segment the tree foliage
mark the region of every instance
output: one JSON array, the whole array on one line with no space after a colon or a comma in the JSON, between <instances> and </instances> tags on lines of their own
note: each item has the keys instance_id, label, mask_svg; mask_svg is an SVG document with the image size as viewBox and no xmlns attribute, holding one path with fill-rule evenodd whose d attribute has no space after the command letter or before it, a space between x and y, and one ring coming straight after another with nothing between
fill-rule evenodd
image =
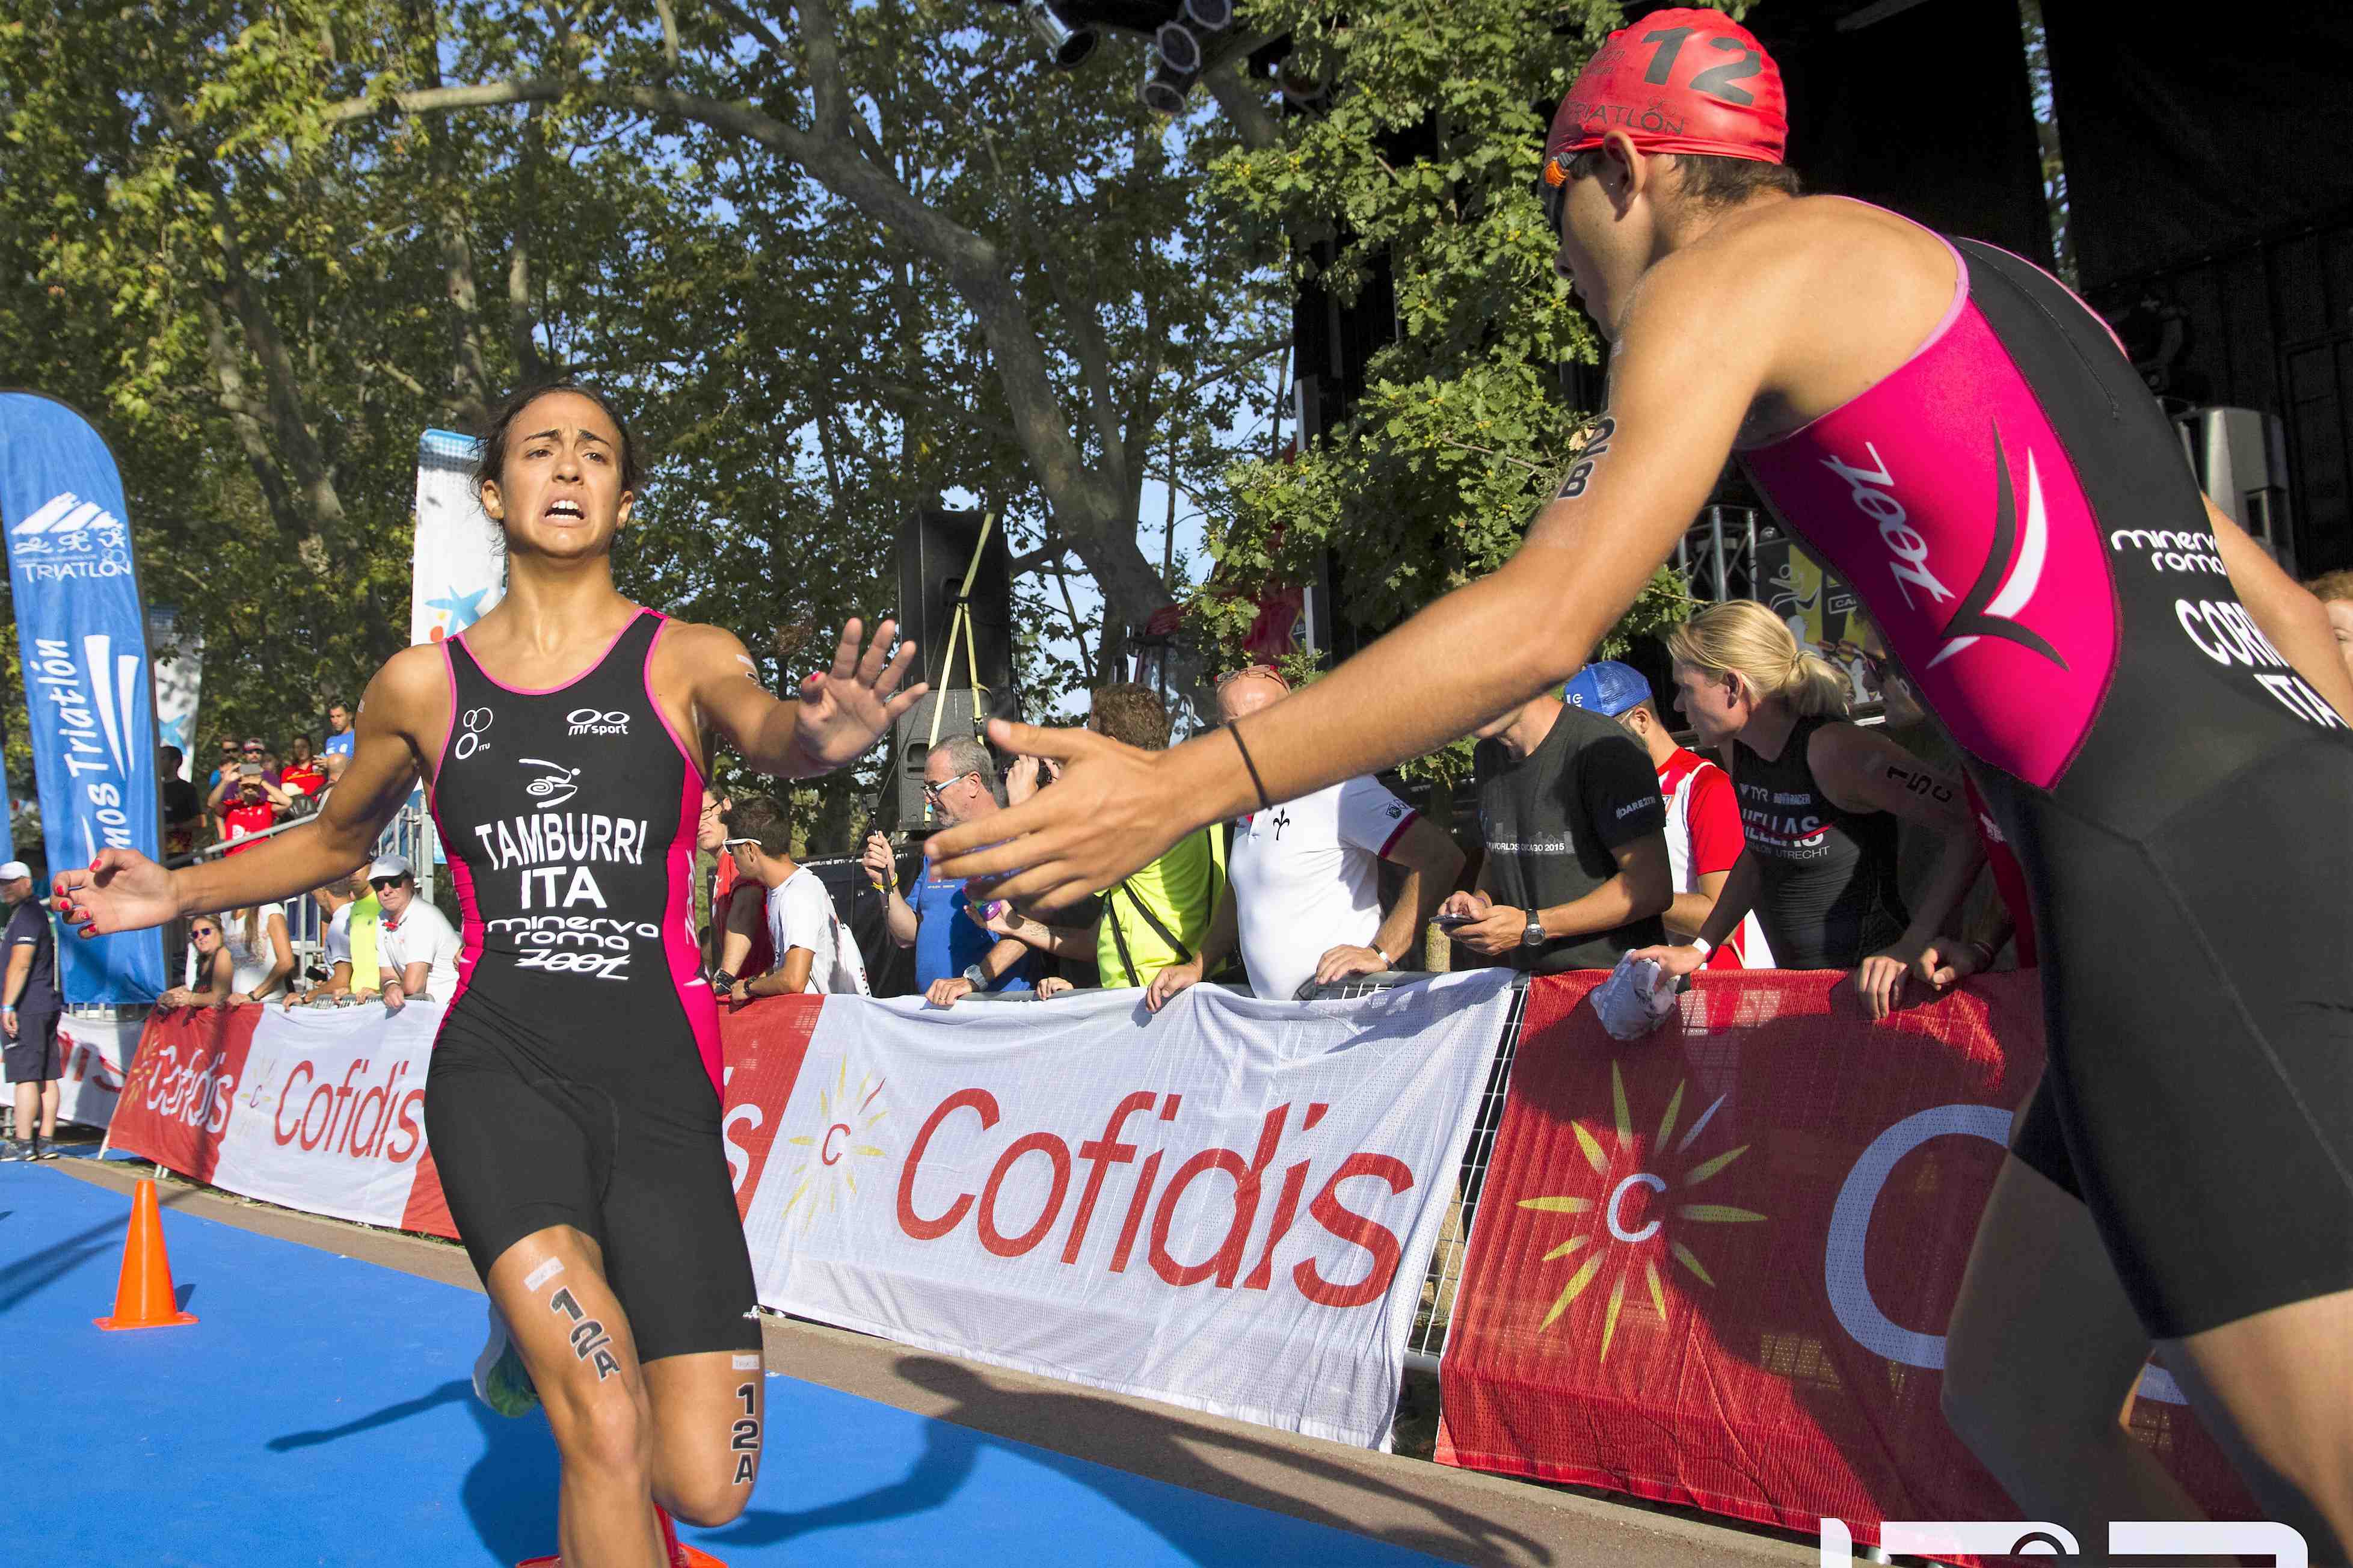
<instances>
[{"instance_id":1,"label":"tree foliage","mask_svg":"<svg viewBox=\"0 0 2353 1568\"><path fill-rule=\"evenodd\" d=\"M1538 508L1552 497L1590 429L1595 410L1568 407L1559 387L1564 363L1597 363L1603 346L1554 269L1556 242L1535 191L1548 119L1583 61L1623 16L1616 0L1374 0L1340 5L1323 0L1258 0L1245 9L1253 26L1293 36L1293 78L1330 84L1322 107L1286 118L1279 143L1229 149L1211 168L1211 185L1229 221L1246 230L1291 236L1297 275L1350 302L1382 267L1395 289L1396 340L1371 356L1365 395L1349 418L1293 460L1247 462L1231 471L1216 546L1222 582L1307 581L1319 552L1327 553L1345 607L1358 623L1381 627L1509 558ZM1627 639L1681 619L1689 600L1682 582L1662 568L1599 656L1623 651ZM1237 643L1255 610L1246 600L1204 593L1192 608L1211 639Z\"/></svg>"},{"instance_id":2,"label":"tree foliage","mask_svg":"<svg viewBox=\"0 0 2353 1568\"><path fill-rule=\"evenodd\" d=\"M1227 466L1247 374L1276 348L1275 275L1239 228L1208 221L1198 194L1203 167L1232 137L1209 112L1172 127L1134 105L1126 71L1051 72L1009 8L978 0L164 0L133 12L104 0L0 0L0 381L56 394L94 416L121 458L148 595L177 604L207 641L204 727L282 733L352 688L404 641L416 440L427 426L470 428L510 386L569 371L611 385L657 460L616 564L626 593L739 632L785 683L810 670L846 615L887 609L896 592L891 540L907 510L962 491L1001 511L1042 607L1060 603L1053 570L1082 573L1109 607L1082 660L1053 660L1029 626L1037 677L1070 679L1172 596L1136 534L1146 474L1200 491Z\"/></svg>"}]
</instances>

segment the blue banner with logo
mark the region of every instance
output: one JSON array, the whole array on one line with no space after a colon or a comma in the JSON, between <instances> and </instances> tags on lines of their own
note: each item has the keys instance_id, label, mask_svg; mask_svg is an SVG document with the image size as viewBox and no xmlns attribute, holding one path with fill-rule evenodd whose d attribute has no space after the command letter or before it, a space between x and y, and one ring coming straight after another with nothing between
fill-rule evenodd
<instances>
[{"instance_id":1,"label":"blue banner with logo","mask_svg":"<svg viewBox=\"0 0 2353 1568\"><path fill-rule=\"evenodd\" d=\"M101 847L122 847L161 858L152 682L124 497L115 463L100 436L77 412L52 398L22 392L0 392L0 512L22 658L24 693L49 870L88 865ZM162 935L149 931L58 942L59 984L70 1004L108 1005L150 1002L164 986Z\"/></svg>"}]
</instances>

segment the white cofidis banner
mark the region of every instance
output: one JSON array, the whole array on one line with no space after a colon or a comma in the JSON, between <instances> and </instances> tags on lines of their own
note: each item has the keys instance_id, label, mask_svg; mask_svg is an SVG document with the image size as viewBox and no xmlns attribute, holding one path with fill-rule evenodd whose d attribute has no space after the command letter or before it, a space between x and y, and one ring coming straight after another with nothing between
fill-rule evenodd
<instances>
[{"instance_id":1,"label":"white cofidis banner","mask_svg":"<svg viewBox=\"0 0 2353 1568\"><path fill-rule=\"evenodd\" d=\"M443 1010L438 1002L415 1002L391 1016L379 1005L289 1010L278 1005L159 1009L149 1017L110 1128L109 1148L128 1151L227 1190L306 1212L448 1237L454 1234L427 1144L423 1109L427 1064Z\"/></svg>"},{"instance_id":2,"label":"white cofidis banner","mask_svg":"<svg viewBox=\"0 0 2353 1568\"><path fill-rule=\"evenodd\" d=\"M730 1152L763 1304L914 1345L1366 1447L1386 1447L1419 1292L1511 1003L1510 973L1480 970L1349 1002L1261 1002L1200 985L1150 1016L1134 990L934 1009L916 1000L826 999L778 1102L729 1121ZM727 1094L735 1110L759 1095L745 1068Z\"/></svg>"}]
</instances>

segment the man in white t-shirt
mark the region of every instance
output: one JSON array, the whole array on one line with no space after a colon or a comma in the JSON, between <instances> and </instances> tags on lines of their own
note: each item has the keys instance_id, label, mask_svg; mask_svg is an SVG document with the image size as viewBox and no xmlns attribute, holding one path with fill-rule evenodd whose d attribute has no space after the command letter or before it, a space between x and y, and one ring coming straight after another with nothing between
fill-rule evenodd
<instances>
[{"instance_id":1,"label":"man in white t-shirt","mask_svg":"<svg viewBox=\"0 0 2353 1568\"><path fill-rule=\"evenodd\" d=\"M765 888L765 913L775 964L767 973L736 979L729 995L736 1004L768 995L832 993L838 977L864 972L856 946L842 932L830 894L817 874L791 858L789 817L774 801L754 797L731 806L724 815L727 835L723 851L733 858L740 878Z\"/></svg>"},{"instance_id":2,"label":"man in white t-shirt","mask_svg":"<svg viewBox=\"0 0 2353 1568\"><path fill-rule=\"evenodd\" d=\"M1666 807L1666 835L1675 898L1662 916L1671 941L1687 942L1698 935L1746 840L1730 778L1722 768L1676 743L1659 713L1647 678L1620 661L1601 661L1586 666L1563 689L1563 701L1612 718L1645 749L1654 765ZM1753 911L1729 939L1718 946L1705 962L1710 969L1773 968L1772 954Z\"/></svg>"},{"instance_id":3,"label":"man in white t-shirt","mask_svg":"<svg viewBox=\"0 0 2353 1568\"><path fill-rule=\"evenodd\" d=\"M459 983L457 964L461 950L460 938L445 915L429 901L418 898L413 869L404 857L381 858L369 868L368 879L382 906L378 933L378 952L382 994L388 1012L398 1012L406 1001L422 997L445 1004L454 999Z\"/></svg>"},{"instance_id":4,"label":"man in white t-shirt","mask_svg":"<svg viewBox=\"0 0 2353 1568\"><path fill-rule=\"evenodd\" d=\"M1292 1000L1314 985L1415 964L1421 932L1461 871L1464 857L1450 837L1371 777L1353 779L1238 820L1229 857L1228 881L1199 954L1190 963L1161 970L1147 991L1146 1005L1154 1010L1214 969L1238 944L1253 994L1263 999ZM1229 722L1281 700L1291 689L1279 671L1256 665L1226 679L1217 689L1221 721ZM1379 862L1395 861L1408 872L1396 904L1385 916L1379 904Z\"/></svg>"}]
</instances>

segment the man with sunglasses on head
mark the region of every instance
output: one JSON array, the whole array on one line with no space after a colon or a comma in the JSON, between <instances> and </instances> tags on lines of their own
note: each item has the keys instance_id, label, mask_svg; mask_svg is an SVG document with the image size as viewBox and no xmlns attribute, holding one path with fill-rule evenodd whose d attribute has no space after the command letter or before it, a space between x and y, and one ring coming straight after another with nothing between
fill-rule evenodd
<instances>
[{"instance_id":1,"label":"man with sunglasses on head","mask_svg":"<svg viewBox=\"0 0 2353 1568\"><path fill-rule=\"evenodd\" d=\"M418 896L412 868L406 858L394 856L380 858L368 868L368 883L382 905L378 934L379 981L387 1012L397 1012L411 999L429 999L447 1005L454 998L460 980L456 965L462 947L458 932L437 907Z\"/></svg>"},{"instance_id":2,"label":"man with sunglasses on head","mask_svg":"<svg viewBox=\"0 0 2353 1568\"><path fill-rule=\"evenodd\" d=\"M1032 990L1038 962L1026 943L985 931L966 904L962 879L938 878L927 865L911 900L898 889L895 858L886 837L870 835L863 861L867 870L885 888L888 930L896 946L915 948L915 984L933 1005L946 1006L975 992L1014 993ZM933 812L946 825L977 822L1000 810L995 765L985 743L969 737L955 737L933 747L926 757L923 790Z\"/></svg>"}]
</instances>

